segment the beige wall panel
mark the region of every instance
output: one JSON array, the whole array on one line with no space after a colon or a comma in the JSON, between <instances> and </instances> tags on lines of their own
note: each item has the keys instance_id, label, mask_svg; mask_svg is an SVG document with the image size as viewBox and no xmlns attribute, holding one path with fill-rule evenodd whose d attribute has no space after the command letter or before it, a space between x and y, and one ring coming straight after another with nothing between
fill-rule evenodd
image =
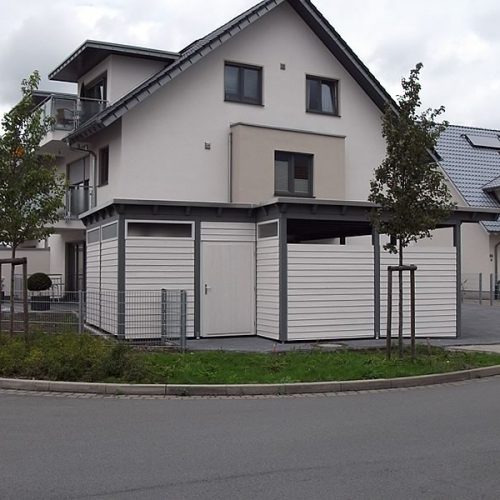
<instances>
[{"instance_id":1,"label":"beige wall panel","mask_svg":"<svg viewBox=\"0 0 500 500\"><path fill-rule=\"evenodd\" d=\"M240 124L232 127L233 137L232 172L233 202L252 203L269 201L274 195L274 159L275 151L281 151L303 153L314 155L313 164L313 194L316 198L345 199L345 142L344 138L293 132L259 127L248 126Z\"/></svg>"}]
</instances>

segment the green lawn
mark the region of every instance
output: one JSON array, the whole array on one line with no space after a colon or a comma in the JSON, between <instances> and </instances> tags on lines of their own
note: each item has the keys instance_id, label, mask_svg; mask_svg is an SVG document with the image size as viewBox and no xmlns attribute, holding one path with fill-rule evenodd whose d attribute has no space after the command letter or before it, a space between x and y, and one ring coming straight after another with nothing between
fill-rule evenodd
<instances>
[{"instance_id":1,"label":"green lawn","mask_svg":"<svg viewBox=\"0 0 500 500\"><path fill-rule=\"evenodd\" d=\"M397 359L386 361L384 351L378 350L323 352L319 351L260 354L250 354L219 352L190 352L185 354L164 352L150 352L138 350L91 335L59 334L35 334L28 346L21 337L0 336L0 376L8 377L97 382L170 383L199 384L214 384L275 383L366 379L398 377L445 372L500 364L500 355L469 352L449 352L439 348L418 347L418 360L412 362L408 355L401 361Z\"/></svg>"}]
</instances>

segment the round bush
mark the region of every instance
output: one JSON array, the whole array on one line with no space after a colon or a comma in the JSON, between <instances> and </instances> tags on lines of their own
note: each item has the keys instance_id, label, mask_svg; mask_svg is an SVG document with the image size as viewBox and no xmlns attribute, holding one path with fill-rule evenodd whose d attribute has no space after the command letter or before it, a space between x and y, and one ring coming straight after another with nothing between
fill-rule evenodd
<instances>
[{"instance_id":1,"label":"round bush","mask_svg":"<svg viewBox=\"0 0 500 500\"><path fill-rule=\"evenodd\" d=\"M35 273L28 278L27 282L27 286L28 290L33 291L43 291L48 290L52 286L52 282L50 278L47 274L43 273Z\"/></svg>"}]
</instances>

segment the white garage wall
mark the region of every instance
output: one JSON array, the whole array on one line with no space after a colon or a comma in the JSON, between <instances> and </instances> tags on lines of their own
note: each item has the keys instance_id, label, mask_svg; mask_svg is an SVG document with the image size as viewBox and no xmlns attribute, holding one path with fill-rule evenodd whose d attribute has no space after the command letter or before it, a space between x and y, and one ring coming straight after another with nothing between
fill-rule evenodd
<instances>
[{"instance_id":1,"label":"white garage wall","mask_svg":"<svg viewBox=\"0 0 500 500\"><path fill-rule=\"evenodd\" d=\"M99 241L92 243L88 243L88 235L90 231L87 231L87 244L86 251L87 255L86 262L87 305L86 322L94 326L100 327L100 307L100 277L101 255L101 247L100 236ZM97 229L100 233L100 228Z\"/></svg>"},{"instance_id":2,"label":"white garage wall","mask_svg":"<svg viewBox=\"0 0 500 500\"><path fill-rule=\"evenodd\" d=\"M429 247L427 248L409 248L404 251L404 264L415 264L418 268L416 272L416 337L456 337L456 250L452 247ZM381 335L386 336L387 314L387 265L398 265L398 256L383 251L381 257ZM404 333L406 337L410 335L410 304L409 273L405 272L404 279L405 309L404 307L405 325ZM398 323L398 273L393 274L393 294L392 335L397 337Z\"/></svg>"},{"instance_id":3,"label":"white garage wall","mask_svg":"<svg viewBox=\"0 0 500 500\"><path fill-rule=\"evenodd\" d=\"M373 246L348 246L313 244L288 244L288 340L344 339L374 337L374 265Z\"/></svg>"},{"instance_id":4,"label":"white garage wall","mask_svg":"<svg viewBox=\"0 0 500 500\"><path fill-rule=\"evenodd\" d=\"M103 240L101 244L101 301L102 305L101 316L101 328L106 331L112 334L118 334L118 305L117 301L123 299L118 297L118 238L108 240Z\"/></svg>"},{"instance_id":5,"label":"white garage wall","mask_svg":"<svg viewBox=\"0 0 500 500\"><path fill-rule=\"evenodd\" d=\"M257 335L279 341L280 312L279 273L279 236L275 237L257 239L256 276L256 285L257 305L256 309L257 319Z\"/></svg>"},{"instance_id":6,"label":"white garage wall","mask_svg":"<svg viewBox=\"0 0 500 500\"><path fill-rule=\"evenodd\" d=\"M161 333L161 314L160 289L187 291L187 336L194 337L194 223L193 225L193 238L127 237L125 243L126 263L125 286L127 298L126 317L126 338L158 338Z\"/></svg>"}]
</instances>

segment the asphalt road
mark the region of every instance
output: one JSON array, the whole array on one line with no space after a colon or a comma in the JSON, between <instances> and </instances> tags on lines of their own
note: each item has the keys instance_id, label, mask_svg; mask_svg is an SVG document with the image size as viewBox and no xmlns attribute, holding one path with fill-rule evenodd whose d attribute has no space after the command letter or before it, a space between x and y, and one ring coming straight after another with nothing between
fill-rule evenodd
<instances>
[{"instance_id":1,"label":"asphalt road","mask_svg":"<svg viewBox=\"0 0 500 500\"><path fill-rule=\"evenodd\" d=\"M9 499L286 499L498 499L500 495L500 377L452 385L348 395L257 399L116 399L37 396L0 392L0 499Z\"/></svg>"}]
</instances>

